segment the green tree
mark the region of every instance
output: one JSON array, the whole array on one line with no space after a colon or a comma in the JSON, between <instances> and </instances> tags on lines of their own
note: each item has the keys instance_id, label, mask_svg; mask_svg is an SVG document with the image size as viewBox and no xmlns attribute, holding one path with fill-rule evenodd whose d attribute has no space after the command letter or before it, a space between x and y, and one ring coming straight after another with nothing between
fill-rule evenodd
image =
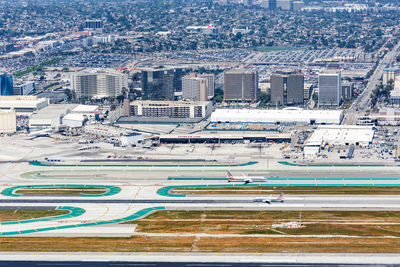
<instances>
[{"instance_id":1,"label":"green tree","mask_svg":"<svg viewBox=\"0 0 400 267\"><path fill-rule=\"evenodd\" d=\"M217 102L222 102L223 100L224 93L222 89L220 88L216 88L215 90L214 101Z\"/></svg>"},{"instance_id":2,"label":"green tree","mask_svg":"<svg viewBox=\"0 0 400 267\"><path fill-rule=\"evenodd\" d=\"M259 98L260 103L260 107L264 107L268 105L268 104L271 100L271 95L265 92L261 92Z\"/></svg>"}]
</instances>

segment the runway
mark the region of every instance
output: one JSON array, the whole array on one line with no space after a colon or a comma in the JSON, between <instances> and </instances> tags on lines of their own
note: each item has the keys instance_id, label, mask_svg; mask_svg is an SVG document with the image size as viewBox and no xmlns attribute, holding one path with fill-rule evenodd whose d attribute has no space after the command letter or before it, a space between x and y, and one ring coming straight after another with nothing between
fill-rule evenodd
<instances>
[{"instance_id":1,"label":"runway","mask_svg":"<svg viewBox=\"0 0 400 267\"><path fill-rule=\"evenodd\" d=\"M261 267L268 266L272 267L279 266L289 266L287 267L298 266L300 267L305 266L320 266L321 263L300 263L274 262L270 263L266 262L257 263L249 262L243 263L237 262L233 263L227 262L209 262L205 263L193 262L176 262L172 261L166 262L159 262L151 261L147 262L127 261L105 261L101 262L95 261L61 261L57 262L41 261L8 261L0 260L0 266L15 267L38 266L47 266L68 267L72 266L93 267L137 266L144 267L214 267ZM324 266L333 267L339 266L338 264L335 264L324 264ZM340 266L354 266L355 265L349 264L340 264Z\"/></svg>"},{"instance_id":2,"label":"runway","mask_svg":"<svg viewBox=\"0 0 400 267\"><path fill-rule=\"evenodd\" d=\"M80 204L196 204L251 204L255 206L261 205L266 207L273 206L278 206L283 209L287 206L297 205L321 207L329 205L345 208L355 206L361 206L365 208L372 207L384 207L384 206L400 208L400 196L395 195L391 196L377 196L373 195L347 196L329 195L315 196L303 195L293 196L286 196L283 203L275 203L269 204L257 202L254 202L254 197L242 196L236 196L234 200L232 196L213 196L214 199L208 199L208 197L188 197L184 199L166 199L162 198L158 199L90 199L74 198L70 199L66 198L56 198L36 197L13 199L0 199L0 204L39 204L69 204L73 203Z\"/></svg>"}]
</instances>

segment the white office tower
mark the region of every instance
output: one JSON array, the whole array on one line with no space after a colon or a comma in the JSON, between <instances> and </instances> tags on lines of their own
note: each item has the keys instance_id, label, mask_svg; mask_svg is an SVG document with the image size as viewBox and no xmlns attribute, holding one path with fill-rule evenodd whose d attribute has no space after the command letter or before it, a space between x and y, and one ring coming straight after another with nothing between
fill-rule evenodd
<instances>
[{"instance_id":1,"label":"white office tower","mask_svg":"<svg viewBox=\"0 0 400 267\"><path fill-rule=\"evenodd\" d=\"M207 101L208 97L208 79L206 78L196 77L190 76L186 76L182 78L182 99L184 100L203 101Z\"/></svg>"},{"instance_id":2,"label":"white office tower","mask_svg":"<svg viewBox=\"0 0 400 267\"><path fill-rule=\"evenodd\" d=\"M341 72L327 72L319 74L319 87L318 102L318 106L322 106L327 107L334 106L338 107L341 105L342 95L341 76Z\"/></svg>"},{"instance_id":3,"label":"white office tower","mask_svg":"<svg viewBox=\"0 0 400 267\"><path fill-rule=\"evenodd\" d=\"M76 93L77 98L85 97L94 98L98 98L115 97L121 94L123 88L128 89L128 75L112 69L88 69L72 74L71 81L72 88Z\"/></svg>"}]
</instances>

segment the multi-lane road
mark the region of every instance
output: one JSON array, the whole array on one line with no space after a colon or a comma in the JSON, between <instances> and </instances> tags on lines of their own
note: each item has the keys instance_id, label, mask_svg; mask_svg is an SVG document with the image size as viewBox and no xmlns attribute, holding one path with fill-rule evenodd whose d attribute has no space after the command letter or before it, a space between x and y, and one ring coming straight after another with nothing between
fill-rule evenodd
<instances>
[{"instance_id":1,"label":"multi-lane road","mask_svg":"<svg viewBox=\"0 0 400 267\"><path fill-rule=\"evenodd\" d=\"M343 123L348 125L352 125L356 124L357 120L359 114L361 114L370 108L370 96L372 92L380 82L380 80L383 74L384 69L391 63L392 63L394 59L398 54L400 46L400 40L393 48L391 51L388 51L382 60L380 60L375 70L369 79L366 87L356 100L355 100L350 108L346 111L345 116Z\"/></svg>"}]
</instances>

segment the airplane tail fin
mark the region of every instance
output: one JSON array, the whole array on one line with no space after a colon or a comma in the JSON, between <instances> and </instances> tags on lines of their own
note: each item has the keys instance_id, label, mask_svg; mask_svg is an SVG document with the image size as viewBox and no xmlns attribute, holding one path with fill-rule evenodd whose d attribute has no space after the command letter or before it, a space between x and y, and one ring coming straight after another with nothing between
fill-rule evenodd
<instances>
[{"instance_id":1,"label":"airplane tail fin","mask_svg":"<svg viewBox=\"0 0 400 267\"><path fill-rule=\"evenodd\" d=\"M229 172L231 171L227 171L227 178L229 179L233 179L233 175Z\"/></svg>"},{"instance_id":2,"label":"airplane tail fin","mask_svg":"<svg viewBox=\"0 0 400 267\"><path fill-rule=\"evenodd\" d=\"M277 198L277 200L283 200L283 198L284 194L282 192Z\"/></svg>"}]
</instances>

